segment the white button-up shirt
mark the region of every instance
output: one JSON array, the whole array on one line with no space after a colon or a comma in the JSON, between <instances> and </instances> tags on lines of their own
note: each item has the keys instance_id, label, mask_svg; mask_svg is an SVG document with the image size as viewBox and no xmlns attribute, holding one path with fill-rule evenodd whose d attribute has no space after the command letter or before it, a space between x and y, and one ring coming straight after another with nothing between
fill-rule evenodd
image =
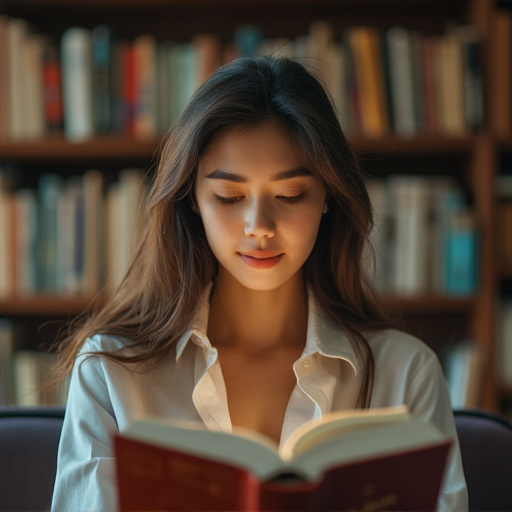
<instances>
[{"instance_id":1,"label":"white button-up shirt","mask_svg":"<svg viewBox=\"0 0 512 512\"><path fill-rule=\"evenodd\" d=\"M176 353L147 372L137 372L103 357L85 358L87 353L103 350L115 351L124 347L127 342L114 336L98 335L87 340L76 361L71 378L67 409L60 443L57 475L52 506L52 512L97 511L113 511L117 509L114 469L111 440L114 433L127 427L130 423L147 415L201 422L210 430L232 431L226 391L217 351L211 344L206 334L209 309L208 295L206 293L193 323L176 345ZM418 339L396 330L389 329L366 335L375 358L375 374L371 408L406 404L415 416L429 420L454 441L439 501L439 511L467 511L467 494L451 407L443 374L436 355ZM288 403L282 427L281 444L301 424L331 411L354 408L360 387L362 367L361 360L343 330L320 311L314 296L309 293L307 340L303 355L293 364L297 382Z\"/></svg>"}]
</instances>

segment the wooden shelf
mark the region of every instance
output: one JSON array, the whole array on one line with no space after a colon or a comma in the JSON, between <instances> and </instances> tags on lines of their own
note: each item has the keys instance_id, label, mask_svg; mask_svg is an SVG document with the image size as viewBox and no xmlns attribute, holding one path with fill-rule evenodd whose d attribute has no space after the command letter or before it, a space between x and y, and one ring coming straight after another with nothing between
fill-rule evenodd
<instances>
[{"instance_id":1,"label":"wooden shelf","mask_svg":"<svg viewBox=\"0 0 512 512\"><path fill-rule=\"evenodd\" d=\"M391 136L373 139L360 137L350 137L350 143L355 151L361 153L377 153L389 155L398 154L402 155L405 154L415 155L430 154L441 155L445 154L458 155L465 155L470 154L475 144L476 136L473 135L465 137L451 137L433 136L423 136L405 137Z\"/></svg>"},{"instance_id":2,"label":"wooden shelf","mask_svg":"<svg viewBox=\"0 0 512 512\"><path fill-rule=\"evenodd\" d=\"M113 160L134 158L139 159L149 159L157 152L161 142L161 138L145 140L119 136L111 136L99 137L79 142L70 142L62 136L55 136L31 141L0 141L0 159L13 159L23 162L46 160L44 161Z\"/></svg>"},{"instance_id":3,"label":"wooden shelf","mask_svg":"<svg viewBox=\"0 0 512 512\"><path fill-rule=\"evenodd\" d=\"M384 306L389 312L394 313L435 314L448 315L456 313L471 314L474 310L476 303L476 297L464 297L437 295L424 295L420 296L412 296L408 297L400 296L383 296L382 299Z\"/></svg>"},{"instance_id":4,"label":"wooden shelf","mask_svg":"<svg viewBox=\"0 0 512 512\"><path fill-rule=\"evenodd\" d=\"M0 141L0 159L12 159L23 162L38 161L116 160L129 158L148 159L154 156L158 152L161 145L163 136L145 140L128 137L111 135L102 137L98 137L79 142L71 142L62 136L52 136L41 139L25 141ZM441 154L462 155L469 154L475 145L475 137L471 136L459 138L452 138L437 136L421 136L406 138L393 136L373 139L361 137L354 137L350 138L351 145L357 153L374 153L390 155L417 155L428 154L437 155Z\"/></svg>"},{"instance_id":5,"label":"wooden shelf","mask_svg":"<svg viewBox=\"0 0 512 512\"><path fill-rule=\"evenodd\" d=\"M13 297L0 299L0 315L7 315L74 315L79 314L87 310L93 297L68 296L38 295L23 297Z\"/></svg>"}]
</instances>

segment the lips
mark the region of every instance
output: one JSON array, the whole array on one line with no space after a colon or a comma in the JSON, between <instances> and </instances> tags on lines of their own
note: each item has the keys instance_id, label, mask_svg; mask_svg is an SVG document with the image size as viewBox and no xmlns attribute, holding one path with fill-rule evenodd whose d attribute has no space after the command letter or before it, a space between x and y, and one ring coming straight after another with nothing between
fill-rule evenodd
<instances>
[{"instance_id":1,"label":"lips","mask_svg":"<svg viewBox=\"0 0 512 512\"><path fill-rule=\"evenodd\" d=\"M273 251L260 250L262 251L252 251L243 253L239 253L242 259L245 263L253 268L260 269L267 269L272 267L278 264L284 254Z\"/></svg>"}]
</instances>

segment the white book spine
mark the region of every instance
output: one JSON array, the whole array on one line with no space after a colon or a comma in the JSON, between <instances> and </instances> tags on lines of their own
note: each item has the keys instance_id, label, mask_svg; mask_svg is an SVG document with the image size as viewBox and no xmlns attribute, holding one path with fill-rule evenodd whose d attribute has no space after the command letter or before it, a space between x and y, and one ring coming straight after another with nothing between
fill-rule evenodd
<instances>
[{"instance_id":1,"label":"white book spine","mask_svg":"<svg viewBox=\"0 0 512 512\"><path fill-rule=\"evenodd\" d=\"M9 130L10 136L14 139L21 139L25 137L27 132L26 121L26 107L24 90L26 77L24 76L23 57L23 48L24 42L27 36L28 26L24 20L13 18L8 22L7 40L8 56L7 60L8 64L8 75L9 83L8 92L10 108L9 109Z\"/></svg>"},{"instance_id":2,"label":"white book spine","mask_svg":"<svg viewBox=\"0 0 512 512\"><path fill-rule=\"evenodd\" d=\"M393 116L395 125L394 127L397 134L403 136L408 136L412 135L416 132L416 128L413 83L414 85L411 57L411 45L410 34L406 29L398 27L393 27L387 33L387 44L389 59L390 81Z\"/></svg>"},{"instance_id":3,"label":"white book spine","mask_svg":"<svg viewBox=\"0 0 512 512\"><path fill-rule=\"evenodd\" d=\"M428 262L428 245L429 231L428 227L429 197L428 181L420 177L394 175L389 179L390 193L390 203L393 209L392 213L394 221L394 239L392 251L392 259L393 263L392 278L394 291L401 294L421 294L427 290Z\"/></svg>"},{"instance_id":4,"label":"white book spine","mask_svg":"<svg viewBox=\"0 0 512 512\"><path fill-rule=\"evenodd\" d=\"M65 134L70 140L77 141L89 138L94 135L93 111L91 35L90 30L74 27L67 30L62 36L61 45L62 77L64 112L64 122Z\"/></svg>"}]
</instances>

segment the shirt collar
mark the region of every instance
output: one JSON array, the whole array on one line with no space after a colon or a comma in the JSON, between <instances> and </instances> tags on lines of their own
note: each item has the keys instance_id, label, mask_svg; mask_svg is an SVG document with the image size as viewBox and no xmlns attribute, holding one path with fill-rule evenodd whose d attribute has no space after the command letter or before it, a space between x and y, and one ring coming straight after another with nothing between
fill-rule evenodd
<instances>
[{"instance_id":1,"label":"shirt collar","mask_svg":"<svg viewBox=\"0 0 512 512\"><path fill-rule=\"evenodd\" d=\"M358 356L345 330L326 315L321 309L313 292L308 289L308 317L306 345L302 357L318 353L326 357L342 359L349 363L356 374L360 365ZM216 351L212 346L207 336L207 329L210 303L209 301L212 285L209 285L204 291L198 308L190 327L178 340L176 350L176 359L178 360L190 341L208 351Z\"/></svg>"}]
</instances>

